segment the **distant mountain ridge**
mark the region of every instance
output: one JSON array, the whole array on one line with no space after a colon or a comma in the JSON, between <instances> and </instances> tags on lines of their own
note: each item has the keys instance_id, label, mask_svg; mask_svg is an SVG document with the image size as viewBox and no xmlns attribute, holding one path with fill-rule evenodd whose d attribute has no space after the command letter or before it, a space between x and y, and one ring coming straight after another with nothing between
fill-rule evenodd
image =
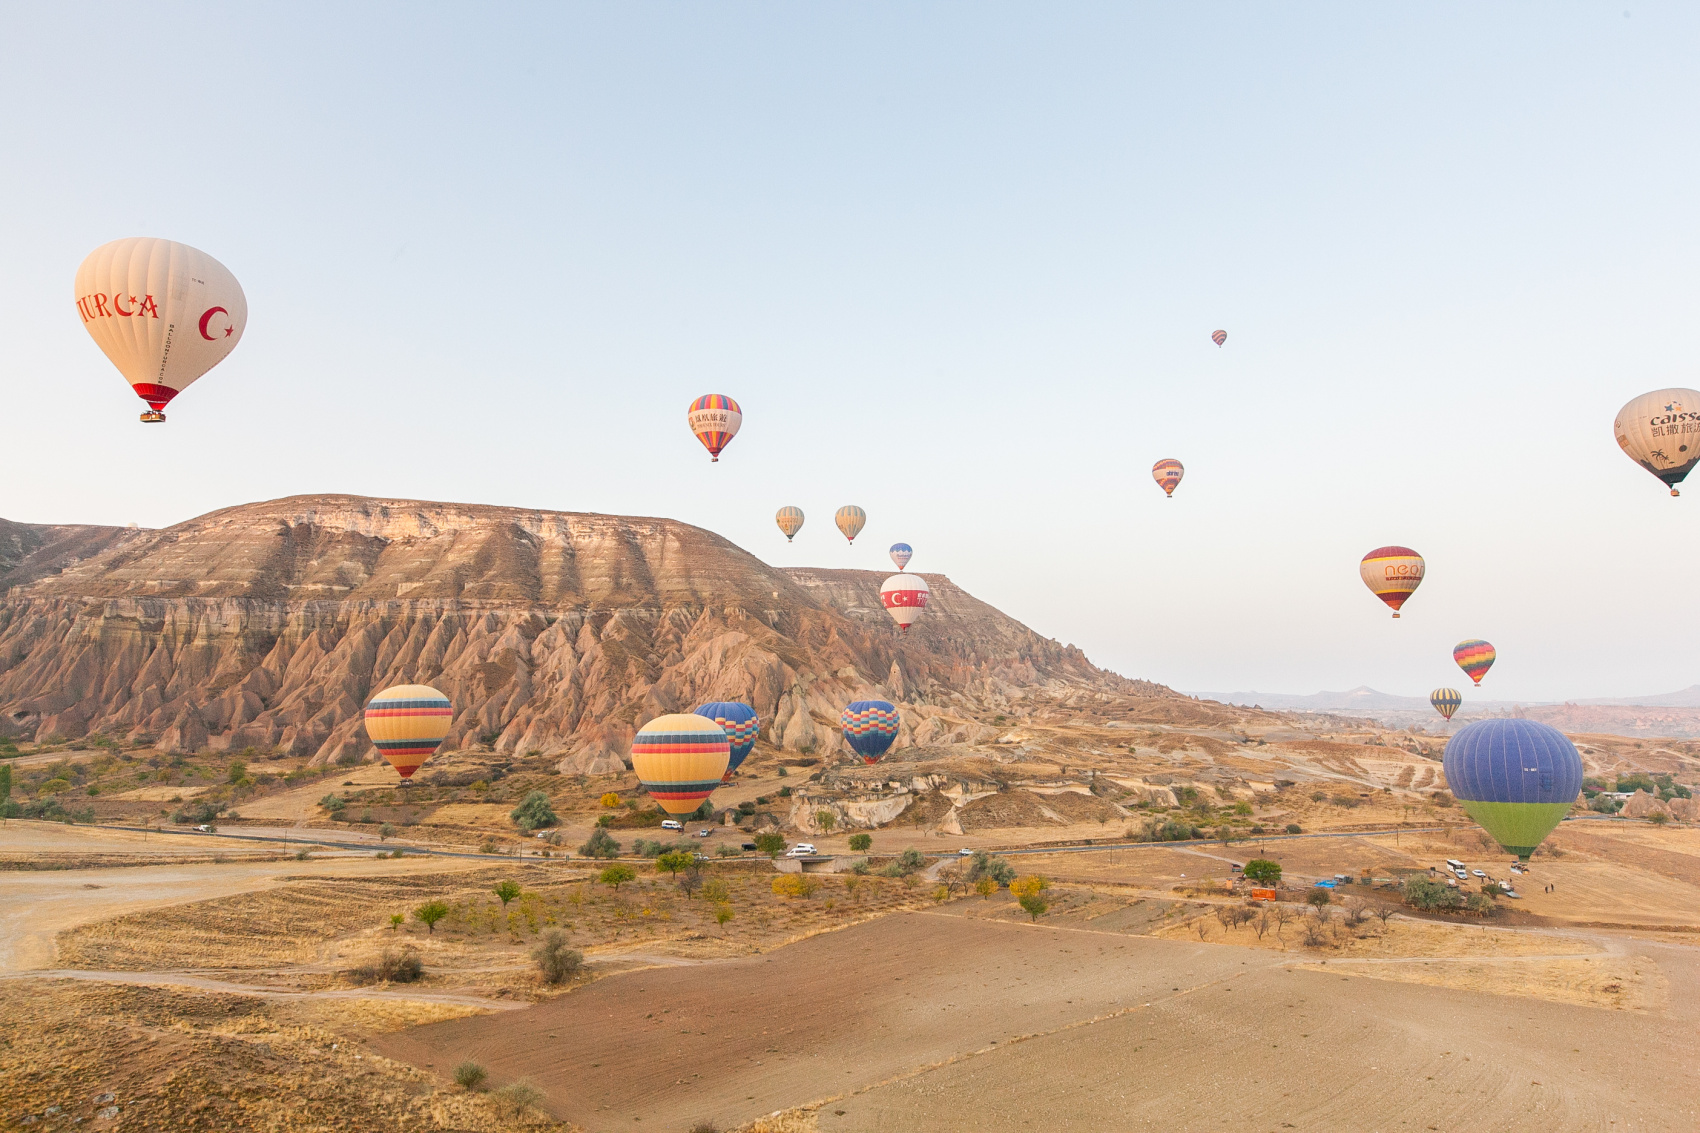
<instances>
[{"instance_id":1,"label":"distant mountain ridge","mask_svg":"<svg viewBox=\"0 0 1700 1133\"><path fill-rule=\"evenodd\" d=\"M1284 711L1334 712L1352 713L1382 711L1433 711L1426 696L1407 696L1385 693L1365 685L1341 692L1323 691L1311 694L1296 694L1249 691L1231 692L1187 692L1193 696L1232 705L1253 706ZM1637 707L1700 708L1700 683L1675 692L1638 697L1600 698L1549 700L1506 700L1481 698L1466 680L1453 684L1464 694L1467 706L1480 711L1551 705Z\"/></svg>"}]
</instances>

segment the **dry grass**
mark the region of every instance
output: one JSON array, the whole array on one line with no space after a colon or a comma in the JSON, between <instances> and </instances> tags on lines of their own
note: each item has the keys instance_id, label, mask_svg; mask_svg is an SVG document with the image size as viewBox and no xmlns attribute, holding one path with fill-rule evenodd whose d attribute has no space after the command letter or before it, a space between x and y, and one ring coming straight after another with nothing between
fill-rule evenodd
<instances>
[{"instance_id":1,"label":"dry grass","mask_svg":"<svg viewBox=\"0 0 1700 1133\"><path fill-rule=\"evenodd\" d=\"M728 1133L818 1133L818 1113L811 1109L795 1108L774 1113L728 1131Z\"/></svg>"},{"instance_id":2,"label":"dry grass","mask_svg":"<svg viewBox=\"0 0 1700 1133\"><path fill-rule=\"evenodd\" d=\"M1486 957L1469 960L1422 960L1385 964L1303 964L1295 966L1316 971L1502 995L1528 997L1586 1006L1645 1011L1662 1005L1666 998L1666 981L1652 966L1638 968L1631 958L1602 956L1567 959L1539 958L1490 963Z\"/></svg>"}]
</instances>

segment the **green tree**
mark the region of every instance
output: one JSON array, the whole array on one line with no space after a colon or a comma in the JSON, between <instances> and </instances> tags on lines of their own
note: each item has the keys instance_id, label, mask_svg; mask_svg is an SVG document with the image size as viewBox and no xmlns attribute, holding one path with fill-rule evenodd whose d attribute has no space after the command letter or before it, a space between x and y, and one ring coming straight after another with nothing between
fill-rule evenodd
<instances>
[{"instance_id":1,"label":"green tree","mask_svg":"<svg viewBox=\"0 0 1700 1133\"><path fill-rule=\"evenodd\" d=\"M501 901L504 908L513 900L521 895L522 889L521 885L511 879L505 879L494 886L492 891Z\"/></svg>"},{"instance_id":2,"label":"green tree","mask_svg":"<svg viewBox=\"0 0 1700 1133\"><path fill-rule=\"evenodd\" d=\"M1023 893L1018 899L1021 908L1028 913L1034 923L1048 911L1048 904L1039 892Z\"/></svg>"},{"instance_id":3,"label":"green tree","mask_svg":"<svg viewBox=\"0 0 1700 1133\"><path fill-rule=\"evenodd\" d=\"M238 760L234 760L228 765L227 778L227 784L237 784L247 777L247 769L245 764Z\"/></svg>"},{"instance_id":4,"label":"green tree","mask_svg":"<svg viewBox=\"0 0 1700 1133\"><path fill-rule=\"evenodd\" d=\"M438 899L432 899L421 904L412 911L415 919L427 925L430 933L434 934L434 925L449 914L451 908L445 901Z\"/></svg>"},{"instance_id":5,"label":"green tree","mask_svg":"<svg viewBox=\"0 0 1700 1133\"><path fill-rule=\"evenodd\" d=\"M723 926L735 917L733 906L729 903L723 902L715 906L715 919L718 926Z\"/></svg>"},{"instance_id":6,"label":"green tree","mask_svg":"<svg viewBox=\"0 0 1700 1133\"><path fill-rule=\"evenodd\" d=\"M632 867L623 863L615 863L605 868L599 875L599 881L617 891L620 885L635 879L636 873Z\"/></svg>"},{"instance_id":7,"label":"green tree","mask_svg":"<svg viewBox=\"0 0 1700 1133\"><path fill-rule=\"evenodd\" d=\"M998 888L998 882L988 875L980 878L974 885L975 891L984 898L989 898Z\"/></svg>"},{"instance_id":8,"label":"green tree","mask_svg":"<svg viewBox=\"0 0 1700 1133\"><path fill-rule=\"evenodd\" d=\"M334 814L343 810L346 805L344 799L333 793L323 796L319 802L320 807Z\"/></svg>"},{"instance_id":9,"label":"green tree","mask_svg":"<svg viewBox=\"0 0 1700 1133\"><path fill-rule=\"evenodd\" d=\"M780 834L770 832L759 835L754 839L758 851L775 858L785 850L785 840Z\"/></svg>"},{"instance_id":10,"label":"green tree","mask_svg":"<svg viewBox=\"0 0 1700 1133\"><path fill-rule=\"evenodd\" d=\"M871 835L866 833L860 833L849 836L849 848L852 852L865 853L871 848Z\"/></svg>"},{"instance_id":11,"label":"green tree","mask_svg":"<svg viewBox=\"0 0 1700 1133\"><path fill-rule=\"evenodd\" d=\"M1007 886L1016 878L1016 871L1006 858L996 857L984 851L976 851L971 858L966 878L970 882L977 882L982 878L989 878L998 886Z\"/></svg>"},{"instance_id":12,"label":"green tree","mask_svg":"<svg viewBox=\"0 0 1700 1133\"><path fill-rule=\"evenodd\" d=\"M12 784L12 768L9 764L0 764L0 803L4 803L10 796Z\"/></svg>"},{"instance_id":13,"label":"green tree","mask_svg":"<svg viewBox=\"0 0 1700 1133\"><path fill-rule=\"evenodd\" d=\"M1332 901L1332 896L1329 889L1318 887L1313 887L1306 896L1307 903L1318 908L1329 905Z\"/></svg>"},{"instance_id":14,"label":"green tree","mask_svg":"<svg viewBox=\"0 0 1700 1133\"><path fill-rule=\"evenodd\" d=\"M907 875L921 870L925 865L925 861L921 853L913 848L903 850L897 859L897 864L903 874Z\"/></svg>"},{"instance_id":15,"label":"green tree","mask_svg":"<svg viewBox=\"0 0 1700 1133\"><path fill-rule=\"evenodd\" d=\"M1294 823L1286 824L1285 832L1290 835L1296 835L1302 833L1302 829L1299 824Z\"/></svg>"},{"instance_id":16,"label":"green tree","mask_svg":"<svg viewBox=\"0 0 1700 1133\"><path fill-rule=\"evenodd\" d=\"M380 841L385 841L396 834L396 828L390 823L386 822L381 825L379 832Z\"/></svg>"},{"instance_id":17,"label":"green tree","mask_svg":"<svg viewBox=\"0 0 1700 1133\"><path fill-rule=\"evenodd\" d=\"M588 841L579 847L579 853L582 857L607 859L618 857L622 845L604 829L599 827L593 830Z\"/></svg>"},{"instance_id":18,"label":"green tree","mask_svg":"<svg viewBox=\"0 0 1700 1133\"><path fill-rule=\"evenodd\" d=\"M1273 860L1259 858L1247 862L1243 869L1243 874L1247 880L1263 885L1278 885L1282 876L1282 866Z\"/></svg>"},{"instance_id":19,"label":"green tree","mask_svg":"<svg viewBox=\"0 0 1700 1133\"><path fill-rule=\"evenodd\" d=\"M816 822L825 833L830 834L836 824L836 816L832 811L824 809L816 813Z\"/></svg>"},{"instance_id":20,"label":"green tree","mask_svg":"<svg viewBox=\"0 0 1700 1133\"><path fill-rule=\"evenodd\" d=\"M523 830L532 830L556 825L560 820L552 808L548 795L540 790L532 790L525 795L519 804L510 814L510 818Z\"/></svg>"},{"instance_id":21,"label":"green tree","mask_svg":"<svg viewBox=\"0 0 1700 1133\"><path fill-rule=\"evenodd\" d=\"M1404 896L1407 904L1424 911L1454 908L1462 904L1463 900L1457 891L1434 879L1419 877L1410 877L1404 883Z\"/></svg>"},{"instance_id":22,"label":"green tree","mask_svg":"<svg viewBox=\"0 0 1700 1133\"><path fill-rule=\"evenodd\" d=\"M676 850L671 852L661 853L656 857L655 864L657 872L665 871L676 877L681 871L687 870L695 865L695 853L685 850Z\"/></svg>"}]
</instances>

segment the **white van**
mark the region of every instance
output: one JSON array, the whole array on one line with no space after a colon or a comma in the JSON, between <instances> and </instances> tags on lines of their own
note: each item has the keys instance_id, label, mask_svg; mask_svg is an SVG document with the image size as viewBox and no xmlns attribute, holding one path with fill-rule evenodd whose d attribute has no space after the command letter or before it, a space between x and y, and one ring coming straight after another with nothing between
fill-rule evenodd
<instances>
[{"instance_id":1,"label":"white van","mask_svg":"<svg viewBox=\"0 0 1700 1133\"><path fill-rule=\"evenodd\" d=\"M674 819L665 819L661 824L662 829L674 831L680 831L684 828L681 821Z\"/></svg>"},{"instance_id":2,"label":"white van","mask_svg":"<svg viewBox=\"0 0 1700 1133\"><path fill-rule=\"evenodd\" d=\"M792 847L787 852L787 857L794 857L813 856L817 853L816 848L813 844L807 843L798 843Z\"/></svg>"}]
</instances>

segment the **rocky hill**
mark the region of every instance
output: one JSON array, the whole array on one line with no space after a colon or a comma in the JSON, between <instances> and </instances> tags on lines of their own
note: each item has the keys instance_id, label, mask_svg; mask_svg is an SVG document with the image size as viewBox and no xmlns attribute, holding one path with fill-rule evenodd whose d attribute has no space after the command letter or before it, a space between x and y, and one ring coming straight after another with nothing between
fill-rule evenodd
<instances>
[{"instance_id":1,"label":"rocky hill","mask_svg":"<svg viewBox=\"0 0 1700 1133\"><path fill-rule=\"evenodd\" d=\"M775 569L709 531L671 520L342 496L306 496L228 508L158 531L6 524L0 530L0 565L11 588L0 605L0 725L14 735L78 737L92 732L146 740L167 751L272 749L325 761L369 754L359 716L368 694L392 683L419 681L441 688L457 707L448 748L486 742L497 751L559 755L566 771L616 771L637 726L653 716L713 699L745 699L761 713L766 741L794 751L828 752L841 743L835 724L841 705L859 696L881 695L905 705L904 745L934 716L994 719L1032 715L1194 719L1211 714L1203 705L1157 685L1096 669L1078 649L1046 639L934 574L929 613L903 638L878 603L879 572Z\"/></svg>"}]
</instances>

